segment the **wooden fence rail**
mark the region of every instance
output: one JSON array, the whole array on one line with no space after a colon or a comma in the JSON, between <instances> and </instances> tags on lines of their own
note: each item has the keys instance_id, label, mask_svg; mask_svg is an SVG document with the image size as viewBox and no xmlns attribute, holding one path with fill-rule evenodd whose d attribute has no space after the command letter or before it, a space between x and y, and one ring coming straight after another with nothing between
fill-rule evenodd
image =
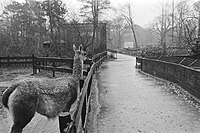
<instances>
[{"instance_id":1,"label":"wooden fence rail","mask_svg":"<svg viewBox=\"0 0 200 133\"><path fill-rule=\"evenodd\" d=\"M77 125L76 132L77 133L81 132L79 131L81 130L86 133L87 132L87 128L86 126L87 122L88 112L90 97L90 93L92 81L92 77L95 72L99 67L104 60L107 59L107 52L102 52L104 53L97 54L99 55L92 58L95 60L95 61L91 67L89 72L85 80L84 81L84 82L80 96L80 99L78 103L78 107L79 107L76 113L75 125ZM78 128L78 126L81 126L79 125L81 124L82 129ZM80 121L80 120L83 121L80 124ZM98 60L95 59L99 58L98 59Z\"/></svg>"},{"instance_id":2,"label":"wooden fence rail","mask_svg":"<svg viewBox=\"0 0 200 133\"><path fill-rule=\"evenodd\" d=\"M107 51L104 52L100 53L99 53L93 56L92 59L95 63L101 59L102 57L107 56Z\"/></svg>"},{"instance_id":3,"label":"wooden fence rail","mask_svg":"<svg viewBox=\"0 0 200 133\"><path fill-rule=\"evenodd\" d=\"M78 104L78 108L75 113L75 122L71 122L68 128L68 133L87 133L87 126L86 128L87 123L88 113L90 104L91 88L93 77L93 75L95 72L99 67L104 60L107 59L107 52L103 52L96 55L92 58L93 62L93 63L89 71L85 80L81 80L80 83L81 83L80 86L81 90L79 100L77 104Z\"/></svg>"},{"instance_id":4,"label":"wooden fence rail","mask_svg":"<svg viewBox=\"0 0 200 133\"><path fill-rule=\"evenodd\" d=\"M4 66L8 67L6 66L19 65L31 65L32 63L32 56L19 56L13 57L8 56L4 57L0 57L0 67Z\"/></svg>"},{"instance_id":5,"label":"wooden fence rail","mask_svg":"<svg viewBox=\"0 0 200 133\"><path fill-rule=\"evenodd\" d=\"M38 71L42 70L40 69L52 71L53 72L53 76L55 76L55 72L57 71L59 72L72 73L73 63L73 59L71 58L64 58L46 57L37 57L33 55L31 56L18 56L12 57L8 56L4 57L0 57L0 67L6 67L19 65L28 66L32 66L33 68L33 74L36 74L38 69ZM86 60L85 62L84 60L84 65L88 66L88 70L90 66L91 68L92 62L92 60ZM84 72L84 76L86 76L88 72L87 68ZM62 65L65 66L64 68L61 67ZM65 67L67 66L67 68Z\"/></svg>"},{"instance_id":6,"label":"wooden fence rail","mask_svg":"<svg viewBox=\"0 0 200 133\"><path fill-rule=\"evenodd\" d=\"M117 59L117 55L118 51L116 50L111 49L107 49L107 51L113 54L113 57Z\"/></svg>"},{"instance_id":7,"label":"wooden fence rail","mask_svg":"<svg viewBox=\"0 0 200 133\"><path fill-rule=\"evenodd\" d=\"M73 71L73 59L71 58L63 58L63 59L52 57L54 58L50 57L35 57L33 54L32 56L33 70L33 74L36 74L38 69L39 72L41 69L44 70L52 71L53 73L53 77L55 77L55 72L59 72L72 73ZM84 69L83 75L86 76L87 76L89 70L92 64L92 60L86 60L85 62L84 60L84 65L87 67L85 71Z\"/></svg>"},{"instance_id":8,"label":"wooden fence rail","mask_svg":"<svg viewBox=\"0 0 200 133\"><path fill-rule=\"evenodd\" d=\"M68 127L68 133L77 133L82 132L86 133L87 131L87 126L86 128L89 108L90 96L91 86L93 78L93 75L99 67L104 60L107 59L107 51L103 52L95 55L91 60L86 60L83 65L87 65L87 68L85 72L84 70L84 74L86 77L85 79L80 81L80 89L81 87L80 97L78 103L78 109L76 110L75 117L75 122L70 124L72 125ZM19 63L26 64L32 64L33 70L33 74L36 74L38 70L42 69L50 71L53 71L53 76L55 76L55 72L57 71L59 72L72 73L73 61L73 59L64 59L45 57L37 57L33 55L32 56L22 57L0 57L0 65L7 64L21 64ZM66 68L62 68L62 63L66 64L70 67ZM25 60L23 61L17 61L19 60Z\"/></svg>"}]
</instances>

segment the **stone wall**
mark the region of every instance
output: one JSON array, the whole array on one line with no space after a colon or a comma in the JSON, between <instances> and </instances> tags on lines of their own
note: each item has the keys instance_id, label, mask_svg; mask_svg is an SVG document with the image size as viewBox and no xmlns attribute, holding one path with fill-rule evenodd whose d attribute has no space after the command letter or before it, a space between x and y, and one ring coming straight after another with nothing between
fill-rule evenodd
<instances>
[{"instance_id":1,"label":"stone wall","mask_svg":"<svg viewBox=\"0 0 200 133\"><path fill-rule=\"evenodd\" d=\"M200 98L200 71L198 70L193 69L189 67L184 66L179 64L172 63L158 60L148 59L142 58L141 61L141 70L152 75L168 80L179 84L181 86L187 91L191 94L197 98Z\"/></svg>"}]
</instances>

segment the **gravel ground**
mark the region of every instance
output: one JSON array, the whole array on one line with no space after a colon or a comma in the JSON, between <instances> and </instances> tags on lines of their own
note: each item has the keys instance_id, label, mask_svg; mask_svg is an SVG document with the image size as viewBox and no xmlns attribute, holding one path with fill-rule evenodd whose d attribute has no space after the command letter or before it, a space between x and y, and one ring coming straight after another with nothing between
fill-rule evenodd
<instances>
[{"instance_id":1,"label":"gravel ground","mask_svg":"<svg viewBox=\"0 0 200 133\"><path fill-rule=\"evenodd\" d=\"M135 69L135 58L130 56L122 55L118 55L118 59L113 61L105 62L95 76L96 76L96 86L93 93L92 98L92 105L90 114L95 116L91 116L93 122L88 124L88 132L95 133L164 133L200 133L200 118L199 105L190 95L177 85L163 80L146 75L142 73Z\"/></svg>"}]
</instances>

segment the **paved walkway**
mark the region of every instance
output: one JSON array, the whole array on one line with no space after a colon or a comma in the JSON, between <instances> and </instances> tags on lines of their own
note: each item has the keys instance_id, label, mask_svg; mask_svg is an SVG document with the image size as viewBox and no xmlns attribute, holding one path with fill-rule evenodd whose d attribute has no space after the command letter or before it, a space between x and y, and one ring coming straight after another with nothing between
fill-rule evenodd
<instances>
[{"instance_id":1,"label":"paved walkway","mask_svg":"<svg viewBox=\"0 0 200 133\"><path fill-rule=\"evenodd\" d=\"M99 95L100 111L97 118L97 132L100 133L167 133L200 133L200 116L199 109L191 105L186 101L175 93L174 92L175 86L171 85L169 82L165 82L161 80L155 79L140 73L139 71L135 69L135 58L128 56L119 54L117 60L107 62L103 63L97 76L98 81Z\"/></svg>"}]
</instances>

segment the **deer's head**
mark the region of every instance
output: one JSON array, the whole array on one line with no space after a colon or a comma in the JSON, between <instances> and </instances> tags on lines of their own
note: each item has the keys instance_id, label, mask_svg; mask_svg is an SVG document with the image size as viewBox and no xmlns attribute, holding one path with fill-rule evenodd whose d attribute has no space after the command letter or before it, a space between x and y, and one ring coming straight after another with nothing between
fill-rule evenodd
<instances>
[{"instance_id":1,"label":"deer's head","mask_svg":"<svg viewBox=\"0 0 200 133\"><path fill-rule=\"evenodd\" d=\"M78 51L75 45L73 45L73 49L75 53L75 56L78 57L83 61L87 59L87 53L83 50L83 46L81 45L80 44Z\"/></svg>"}]
</instances>

